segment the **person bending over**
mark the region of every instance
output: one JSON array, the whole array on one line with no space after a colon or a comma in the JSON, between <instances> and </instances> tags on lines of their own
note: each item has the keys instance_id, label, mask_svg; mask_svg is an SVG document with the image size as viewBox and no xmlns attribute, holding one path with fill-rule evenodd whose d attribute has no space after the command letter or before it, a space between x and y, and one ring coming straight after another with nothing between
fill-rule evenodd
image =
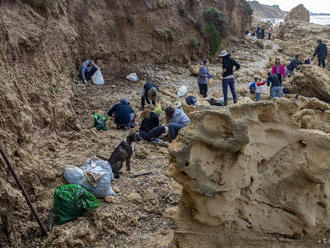
<instances>
[{"instance_id":1,"label":"person bending over","mask_svg":"<svg viewBox=\"0 0 330 248\"><path fill-rule=\"evenodd\" d=\"M149 105L152 101L153 106L154 104L155 106L158 101L159 95L159 90L157 86L154 83L150 82L149 82L144 85L144 86L141 98L141 111L142 109L143 111L146 101ZM151 102L150 101L151 99Z\"/></svg>"},{"instance_id":2,"label":"person bending over","mask_svg":"<svg viewBox=\"0 0 330 248\"><path fill-rule=\"evenodd\" d=\"M80 73L80 78L82 79L84 84L87 84L87 80L91 80L92 77L95 72L100 69L94 62L93 60L87 60L81 64L79 75Z\"/></svg>"},{"instance_id":3,"label":"person bending over","mask_svg":"<svg viewBox=\"0 0 330 248\"><path fill-rule=\"evenodd\" d=\"M116 128L125 129L133 128L135 124L134 120L136 115L134 111L131 107L129 103L124 97L123 99L121 99L119 103L115 104L112 108L109 109L107 113L110 117L114 117L114 121L118 127Z\"/></svg>"},{"instance_id":4,"label":"person bending over","mask_svg":"<svg viewBox=\"0 0 330 248\"><path fill-rule=\"evenodd\" d=\"M299 60L300 56L301 55L295 55L294 59L293 59L287 67L287 71L286 76L290 77L289 78L293 76L294 72L295 69L299 69L299 65L300 65L304 64Z\"/></svg>"},{"instance_id":5,"label":"person bending over","mask_svg":"<svg viewBox=\"0 0 330 248\"><path fill-rule=\"evenodd\" d=\"M159 125L159 119L156 113L152 111L155 109L154 105L148 104L142 113L142 117L143 119L140 128L139 136L148 141L152 141L156 140L162 136L163 136L167 135L168 131L168 127L165 125Z\"/></svg>"},{"instance_id":6,"label":"person bending over","mask_svg":"<svg viewBox=\"0 0 330 248\"><path fill-rule=\"evenodd\" d=\"M190 123L190 119L189 118L183 111L179 109L174 109L173 107L170 107L166 108L165 112L167 123L169 124L169 128L170 142L172 142L177 136L180 129L181 129Z\"/></svg>"}]
</instances>

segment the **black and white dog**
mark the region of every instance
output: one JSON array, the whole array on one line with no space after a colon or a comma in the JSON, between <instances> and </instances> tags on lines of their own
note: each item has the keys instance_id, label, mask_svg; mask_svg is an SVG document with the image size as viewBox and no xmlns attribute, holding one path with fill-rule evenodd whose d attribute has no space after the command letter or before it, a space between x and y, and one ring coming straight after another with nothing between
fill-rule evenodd
<instances>
[{"instance_id":1,"label":"black and white dog","mask_svg":"<svg viewBox=\"0 0 330 248\"><path fill-rule=\"evenodd\" d=\"M133 132L129 134L127 138L120 143L111 155L108 161L111 164L114 175L115 178L119 178L119 174L124 162L126 161L126 165L127 171L131 172L130 171L130 159L134 152L134 149L135 143L141 141L141 139L139 135Z\"/></svg>"}]
</instances>

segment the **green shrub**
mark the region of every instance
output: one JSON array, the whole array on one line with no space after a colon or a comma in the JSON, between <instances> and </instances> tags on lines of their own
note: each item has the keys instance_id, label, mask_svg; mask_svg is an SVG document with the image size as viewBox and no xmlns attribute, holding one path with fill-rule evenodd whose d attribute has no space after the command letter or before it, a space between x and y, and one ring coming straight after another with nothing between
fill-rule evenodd
<instances>
[{"instance_id":1,"label":"green shrub","mask_svg":"<svg viewBox=\"0 0 330 248\"><path fill-rule=\"evenodd\" d=\"M76 68L73 66L69 66L69 68L68 68L70 72L72 78L75 79L77 78L78 74Z\"/></svg>"},{"instance_id":2,"label":"green shrub","mask_svg":"<svg viewBox=\"0 0 330 248\"><path fill-rule=\"evenodd\" d=\"M253 10L250 5L246 0L241 0L244 11L248 13L248 15L252 16L253 12Z\"/></svg>"},{"instance_id":3,"label":"green shrub","mask_svg":"<svg viewBox=\"0 0 330 248\"><path fill-rule=\"evenodd\" d=\"M218 9L213 7L208 7L210 8L206 8L203 13L204 19L208 24L213 24L217 30L218 29L220 32L224 31L224 30L226 26L226 21L225 21L223 13Z\"/></svg>"},{"instance_id":4,"label":"green shrub","mask_svg":"<svg viewBox=\"0 0 330 248\"><path fill-rule=\"evenodd\" d=\"M180 14L181 17L184 17L186 15L184 5L181 3L177 5L177 9L179 14Z\"/></svg>"},{"instance_id":5,"label":"green shrub","mask_svg":"<svg viewBox=\"0 0 330 248\"><path fill-rule=\"evenodd\" d=\"M191 38L189 41L190 46L193 46L191 47L196 48L200 46L200 44L199 40L195 38Z\"/></svg>"},{"instance_id":6,"label":"green shrub","mask_svg":"<svg viewBox=\"0 0 330 248\"><path fill-rule=\"evenodd\" d=\"M131 15L127 15L126 18L126 20L127 24L132 25L134 25L134 20L132 16Z\"/></svg>"},{"instance_id":7,"label":"green shrub","mask_svg":"<svg viewBox=\"0 0 330 248\"><path fill-rule=\"evenodd\" d=\"M165 29L165 32L169 41L173 41L174 40L173 31L171 29L167 29L166 31Z\"/></svg>"},{"instance_id":8,"label":"green shrub","mask_svg":"<svg viewBox=\"0 0 330 248\"><path fill-rule=\"evenodd\" d=\"M206 31L209 35L209 41L211 48L211 54L214 55L217 53L221 44L222 40L219 30L216 28L214 24L210 24L209 22L206 27Z\"/></svg>"},{"instance_id":9,"label":"green shrub","mask_svg":"<svg viewBox=\"0 0 330 248\"><path fill-rule=\"evenodd\" d=\"M206 25L205 32L207 33L207 37L211 48L211 54L213 55L217 53L221 44L222 40L222 35L226 34L225 33L226 25L227 25L222 12L218 9L213 7L209 7L204 10L203 14Z\"/></svg>"}]
</instances>

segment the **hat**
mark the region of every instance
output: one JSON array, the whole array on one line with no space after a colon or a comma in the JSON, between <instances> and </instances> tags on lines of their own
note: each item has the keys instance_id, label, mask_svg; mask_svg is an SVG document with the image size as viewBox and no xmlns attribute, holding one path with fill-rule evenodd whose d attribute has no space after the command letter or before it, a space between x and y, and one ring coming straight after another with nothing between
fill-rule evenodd
<instances>
[{"instance_id":1,"label":"hat","mask_svg":"<svg viewBox=\"0 0 330 248\"><path fill-rule=\"evenodd\" d=\"M129 102L124 98L120 100L121 105L122 104L126 104L129 105Z\"/></svg>"},{"instance_id":2,"label":"hat","mask_svg":"<svg viewBox=\"0 0 330 248\"><path fill-rule=\"evenodd\" d=\"M322 43L322 40L320 39L317 40L318 43Z\"/></svg>"},{"instance_id":3,"label":"hat","mask_svg":"<svg viewBox=\"0 0 330 248\"><path fill-rule=\"evenodd\" d=\"M222 50L220 54L221 57L224 57L228 55L228 52L226 50Z\"/></svg>"}]
</instances>

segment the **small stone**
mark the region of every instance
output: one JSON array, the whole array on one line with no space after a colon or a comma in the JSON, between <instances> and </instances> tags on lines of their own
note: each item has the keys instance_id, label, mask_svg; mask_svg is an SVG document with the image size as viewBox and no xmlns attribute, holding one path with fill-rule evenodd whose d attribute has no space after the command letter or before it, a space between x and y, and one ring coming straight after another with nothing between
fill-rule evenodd
<instances>
[{"instance_id":1,"label":"small stone","mask_svg":"<svg viewBox=\"0 0 330 248\"><path fill-rule=\"evenodd\" d=\"M128 200L134 203L142 203L142 198L140 194L136 193L131 193L128 197L127 196Z\"/></svg>"},{"instance_id":2,"label":"small stone","mask_svg":"<svg viewBox=\"0 0 330 248\"><path fill-rule=\"evenodd\" d=\"M112 196L108 196L104 198L105 201L109 203L112 203L113 201L113 197Z\"/></svg>"},{"instance_id":3,"label":"small stone","mask_svg":"<svg viewBox=\"0 0 330 248\"><path fill-rule=\"evenodd\" d=\"M119 193L120 191L118 187L114 186L112 186L112 188L115 193Z\"/></svg>"}]
</instances>

